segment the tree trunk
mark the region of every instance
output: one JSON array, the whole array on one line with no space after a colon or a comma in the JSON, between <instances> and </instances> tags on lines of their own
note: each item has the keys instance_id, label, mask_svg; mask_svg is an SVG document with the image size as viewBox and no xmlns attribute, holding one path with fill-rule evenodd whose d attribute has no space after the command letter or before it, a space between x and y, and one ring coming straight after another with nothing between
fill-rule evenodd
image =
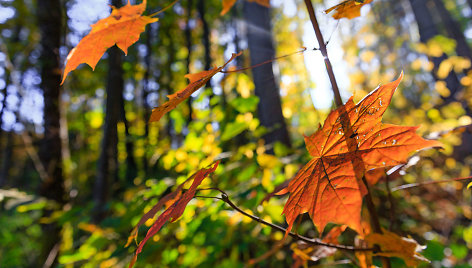
<instances>
[{"instance_id":1,"label":"tree trunk","mask_svg":"<svg viewBox=\"0 0 472 268\"><path fill-rule=\"evenodd\" d=\"M133 140L129 132L129 123L126 117L126 113L124 100L123 93L120 96L120 114L121 118L119 119L123 122L125 129L125 146L127 155L126 158L126 170L125 175L126 185L133 185L133 182L137 175L137 170L138 170L136 162L134 156L134 145Z\"/></svg>"},{"instance_id":2,"label":"tree trunk","mask_svg":"<svg viewBox=\"0 0 472 268\"><path fill-rule=\"evenodd\" d=\"M204 58L204 70L209 70L211 67L211 54L210 33L209 26L207 21L205 17L205 0L199 0L198 3L197 9L198 9L199 16L201 20L203 29L202 37L202 41L204 48L205 55ZM205 86L211 88L211 78ZM213 91L211 91L210 98L211 99L214 95Z\"/></svg>"},{"instance_id":3,"label":"tree trunk","mask_svg":"<svg viewBox=\"0 0 472 268\"><path fill-rule=\"evenodd\" d=\"M187 14L185 32L185 36L187 51L188 52L186 60L186 72L190 74L190 69L192 50L192 38L190 24L192 5L193 1L191 0L187 0L187 5L186 10ZM187 128L193 119L192 96L189 96L187 103L188 109Z\"/></svg>"},{"instance_id":4,"label":"tree trunk","mask_svg":"<svg viewBox=\"0 0 472 268\"><path fill-rule=\"evenodd\" d=\"M446 9L442 0L433 0L435 6L444 25L446 31L450 38L453 38L456 42L456 52L458 56L464 57L472 61L472 52L466 40L462 30L460 26L454 19L451 15L449 11Z\"/></svg>"},{"instance_id":5,"label":"tree trunk","mask_svg":"<svg viewBox=\"0 0 472 268\"><path fill-rule=\"evenodd\" d=\"M259 97L258 112L258 116L262 126L266 127L269 131L264 137L266 144L271 144L278 141L290 147L290 139L282 112L278 85L275 80L272 64L265 64L252 70L255 87L255 94ZM260 5L255 3L244 2L243 12L247 26L247 35L251 64L253 65L275 58L275 52L273 44L269 8Z\"/></svg>"},{"instance_id":6,"label":"tree trunk","mask_svg":"<svg viewBox=\"0 0 472 268\"><path fill-rule=\"evenodd\" d=\"M143 86L142 99L144 111L144 123L145 121L144 128L144 151L142 160L143 168L146 177L148 173L148 165L147 150L149 142L149 126L148 121L150 117L151 112L151 108L148 101L149 91L150 91L149 86L149 78L151 70L152 48L151 40L152 38L151 24L146 29L146 38L145 42L146 48L146 53L144 61L145 61L146 69L143 79Z\"/></svg>"},{"instance_id":7,"label":"tree trunk","mask_svg":"<svg viewBox=\"0 0 472 268\"><path fill-rule=\"evenodd\" d=\"M103 135L101 145L101 149L98 164L97 177L95 181L94 192L95 211L94 216L94 221L97 222L101 221L105 215L105 206L110 194L109 191L112 183L117 181L117 144L118 140L117 133L117 125L120 113L120 98L122 98L124 84L123 79L122 58L121 51L115 46L109 49L109 65L106 90L106 99L105 118L103 126Z\"/></svg>"},{"instance_id":8,"label":"tree trunk","mask_svg":"<svg viewBox=\"0 0 472 268\"><path fill-rule=\"evenodd\" d=\"M65 203L65 197L64 182L62 168L62 156L60 130L60 109L59 105L60 97L60 87L61 75L59 50L61 37L62 23L62 7L59 0L37 0L38 22L41 36L40 47L41 45L40 64L41 82L40 86L43 91L44 99L44 136L41 142L39 150L39 156L43 165L46 170L47 178L43 180L40 186L40 195L48 199L56 202L59 207ZM49 224L42 224L43 234L43 247L41 251L41 263L49 267L56 263L57 251L61 239L60 232L60 227L55 223ZM43 216L47 217L53 212L49 209L43 211Z\"/></svg>"},{"instance_id":9,"label":"tree trunk","mask_svg":"<svg viewBox=\"0 0 472 268\"><path fill-rule=\"evenodd\" d=\"M5 145L5 149L3 151L3 145L2 147L3 141L3 136L4 132L2 127L3 125L3 115L6 108L7 90L7 85L9 84L8 79L9 81L9 72L7 69L5 72L4 78L6 83L4 88L3 88L1 93L3 97L1 110L0 111L0 150L2 150L2 152L0 155L3 160L0 162L4 162L8 157L6 154L7 145ZM6 184L7 178L7 174L4 174L3 169L3 165L0 167L2 167L0 171L0 188L4 186Z\"/></svg>"},{"instance_id":10,"label":"tree trunk","mask_svg":"<svg viewBox=\"0 0 472 268\"><path fill-rule=\"evenodd\" d=\"M100 155L98 160L97 179L96 177L93 193L93 197L95 205L93 219L95 222L99 222L105 217L105 207L110 194L109 190L112 186L113 182L117 182L117 170L118 166L117 153L117 145L118 141L117 130L117 125L120 114L120 104L123 93L124 83L123 78L122 57L122 53L118 47L114 46L109 49L108 56L108 73L106 89L106 97L105 118L103 126L103 134ZM112 6L119 7L122 5L121 0L112 0Z\"/></svg>"},{"instance_id":11,"label":"tree trunk","mask_svg":"<svg viewBox=\"0 0 472 268\"><path fill-rule=\"evenodd\" d=\"M427 0L409 0L411 4L418 27L420 36L420 41L425 43L429 40L435 36L439 34L427 4ZM447 77L443 80L446 82L447 86L451 93L450 97L443 99L447 102L452 101L456 92L458 92L461 88L459 81L455 73L452 70ZM433 71L433 75L436 80L441 80L435 75L438 69L441 62L448 57L444 54L440 57L433 57L432 59L434 66Z\"/></svg>"}]
</instances>

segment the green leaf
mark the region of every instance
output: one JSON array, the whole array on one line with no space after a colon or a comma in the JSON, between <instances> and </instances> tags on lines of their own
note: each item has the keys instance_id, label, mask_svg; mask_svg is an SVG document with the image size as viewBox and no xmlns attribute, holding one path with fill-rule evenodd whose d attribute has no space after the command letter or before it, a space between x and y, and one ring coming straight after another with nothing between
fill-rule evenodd
<instances>
[{"instance_id":1,"label":"green leaf","mask_svg":"<svg viewBox=\"0 0 472 268\"><path fill-rule=\"evenodd\" d=\"M429 241L427 244L427 248L423 251L423 255L427 258L432 261L440 261L444 259L444 246L440 243L436 241Z\"/></svg>"},{"instance_id":2,"label":"green leaf","mask_svg":"<svg viewBox=\"0 0 472 268\"><path fill-rule=\"evenodd\" d=\"M467 256L468 252L468 248L464 245L454 244L453 243L450 247L454 256L458 259L463 259Z\"/></svg>"},{"instance_id":3,"label":"green leaf","mask_svg":"<svg viewBox=\"0 0 472 268\"><path fill-rule=\"evenodd\" d=\"M259 98L256 96L251 96L247 98L242 98L240 97L236 98L231 101L230 100L230 105L234 107L238 112L243 113L251 112L255 112L257 108L257 104L259 103Z\"/></svg>"},{"instance_id":4,"label":"green leaf","mask_svg":"<svg viewBox=\"0 0 472 268\"><path fill-rule=\"evenodd\" d=\"M224 130L222 135L221 138L222 141L226 141L236 136L241 133L248 128L248 125L244 122L234 122L227 124L227 125Z\"/></svg>"}]
</instances>

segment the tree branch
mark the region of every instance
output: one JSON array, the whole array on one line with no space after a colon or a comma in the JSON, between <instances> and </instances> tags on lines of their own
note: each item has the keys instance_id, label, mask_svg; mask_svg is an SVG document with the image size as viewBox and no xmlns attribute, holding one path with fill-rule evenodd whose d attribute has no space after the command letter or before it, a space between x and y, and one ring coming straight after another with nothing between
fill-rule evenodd
<instances>
[{"instance_id":1,"label":"tree branch","mask_svg":"<svg viewBox=\"0 0 472 268\"><path fill-rule=\"evenodd\" d=\"M320 48L319 48L324 58L325 64L331 84L335 99L336 106L339 107L343 105L339 90L330 61L328 55L326 45L320 29L319 25L317 21L311 0L305 0L305 2L309 15L311 21L318 41Z\"/></svg>"},{"instance_id":2,"label":"tree branch","mask_svg":"<svg viewBox=\"0 0 472 268\"><path fill-rule=\"evenodd\" d=\"M250 218L255 221L267 226L274 230L286 233L286 229L280 226L266 221L254 215L252 215L244 211L232 202L226 192L218 188L209 188L205 189L198 189L201 190L215 190L221 192L221 197L212 197L212 198L224 201L227 204L232 208L245 216ZM309 238L289 231L288 235L297 240L299 240L311 245L322 246L339 249L339 250L354 251L374 251L374 248L360 248L351 246L335 244L323 242L318 239Z\"/></svg>"}]
</instances>

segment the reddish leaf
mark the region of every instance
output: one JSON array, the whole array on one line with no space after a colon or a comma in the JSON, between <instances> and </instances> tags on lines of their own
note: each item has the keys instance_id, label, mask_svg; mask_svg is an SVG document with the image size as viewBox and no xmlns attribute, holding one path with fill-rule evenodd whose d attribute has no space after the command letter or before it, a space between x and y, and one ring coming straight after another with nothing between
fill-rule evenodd
<instances>
[{"instance_id":1,"label":"reddish leaf","mask_svg":"<svg viewBox=\"0 0 472 268\"><path fill-rule=\"evenodd\" d=\"M373 1L371 0L346 0L324 11L327 14L334 10L335 11L333 15L332 16L333 18L338 20L342 18L346 18L350 19L355 18L360 16L360 10L364 5L369 3Z\"/></svg>"},{"instance_id":2,"label":"reddish leaf","mask_svg":"<svg viewBox=\"0 0 472 268\"><path fill-rule=\"evenodd\" d=\"M222 66L213 68L212 70L204 71L198 73L185 75L185 77L189 79L189 85L185 88L173 94L168 96L169 100L161 106L153 109L149 122L159 121L162 117L164 115L175 108L179 104L189 97L197 90L206 84L214 75L220 71L230 62L235 58L241 54L241 52L237 54L233 53L231 58Z\"/></svg>"},{"instance_id":3,"label":"reddish leaf","mask_svg":"<svg viewBox=\"0 0 472 268\"><path fill-rule=\"evenodd\" d=\"M191 176L181 184L178 186L176 190L166 195L159 200L157 204L152 207L149 211L144 214L140 220L136 225L131 232L130 236L128 238L127 244L124 246L126 247L130 245L132 241L137 239L138 232L140 227L141 226L148 220L154 217L157 212L165 206L165 204L172 201L180 198L182 194L182 189L187 182L194 178L194 176Z\"/></svg>"},{"instance_id":4,"label":"reddish leaf","mask_svg":"<svg viewBox=\"0 0 472 268\"><path fill-rule=\"evenodd\" d=\"M71 50L67 58L67 63L64 70L63 78L61 84L64 82L69 72L77 68L82 63L87 63L93 70L100 59L107 49L115 44L126 54L129 47L139 39L140 34L144 31L147 24L157 21L159 19L141 15L145 11L146 5L146 0L144 0L141 4L135 5L128 4L118 9L112 6L112 12L109 17L100 20L95 24L91 25L92 29L88 35L83 38L75 48Z\"/></svg>"},{"instance_id":5,"label":"reddish leaf","mask_svg":"<svg viewBox=\"0 0 472 268\"><path fill-rule=\"evenodd\" d=\"M140 242L133 258L129 266L131 268L133 266L137 259L138 254L142 251L143 247L147 241L159 231L164 224L168 221L173 222L177 220L183 213L186 207L189 202L195 195L196 189L207 176L215 171L220 161L216 161L212 166L208 168L204 168L200 170L188 179L181 185L180 185L176 191L176 192L180 192L174 196L181 195L177 200L173 203L161 214L159 216L148 231L144 239ZM135 229L139 227L140 223L143 224L147 220L153 217L157 211L156 207L160 205L161 206L167 201L168 201L174 197L169 197L165 202L160 202L147 213L143 217L140 222ZM191 179L193 179L192 185L190 187L185 193L181 194L181 191L184 184ZM128 241L128 245L131 239L135 236L134 229Z\"/></svg>"},{"instance_id":6,"label":"reddish leaf","mask_svg":"<svg viewBox=\"0 0 472 268\"><path fill-rule=\"evenodd\" d=\"M440 142L423 139L415 133L416 127L395 126L381 123L381 118L391 100L393 94L403 76L402 74L397 80L379 87L366 96L360 103L355 106L351 97L346 104L330 113L325 121L323 127L309 137L305 137L306 146L313 159L302 168L290 183L287 189L290 195L283 212L288 224L287 232L290 231L297 216L307 211L318 229L321 233L328 222L345 224L362 235L362 228L360 222L362 198L366 194L362 178L366 170L389 167L404 163L411 152L425 148L442 146Z\"/></svg>"}]
</instances>

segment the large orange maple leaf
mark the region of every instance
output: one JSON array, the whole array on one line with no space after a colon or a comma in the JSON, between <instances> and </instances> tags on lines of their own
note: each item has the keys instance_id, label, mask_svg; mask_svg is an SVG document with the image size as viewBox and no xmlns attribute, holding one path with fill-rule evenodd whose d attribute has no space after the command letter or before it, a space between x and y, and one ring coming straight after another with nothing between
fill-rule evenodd
<instances>
[{"instance_id":1,"label":"large orange maple leaf","mask_svg":"<svg viewBox=\"0 0 472 268\"><path fill-rule=\"evenodd\" d=\"M327 223L345 224L359 233L363 233L360 220L361 216L362 199L366 192L366 187L362 181L365 171L372 169L389 167L404 163L411 152L428 147L440 147L442 143L432 140L425 140L416 134L417 127L399 126L381 123L381 118L390 102L393 94L402 78L403 73L397 80L377 88L355 106L351 96L346 104L331 112L328 116L322 128L313 134L305 138L306 147L313 158L301 169L289 184L286 190L290 193L288 200L283 210L288 224L287 232L290 231L297 216L303 213L308 212L318 230L322 232Z\"/></svg>"},{"instance_id":2,"label":"large orange maple leaf","mask_svg":"<svg viewBox=\"0 0 472 268\"><path fill-rule=\"evenodd\" d=\"M64 82L69 72L77 68L80 64L85 63L94 69L96 65L107 49L115 44L126 54L129 47L138 40L141 33L145 30L145 25L155 22L159 19L141 15L146 10L146 0L137 5L131 5L129 1L126 5L120 8L116 8L112 6L112 12L109 17L100 20L96 23L91 25L92 29L88 35L83 38L75 48L71 50L67 57L67 63L64 70L63 78L61 84Z\"/></svg>"}]
</instances>

